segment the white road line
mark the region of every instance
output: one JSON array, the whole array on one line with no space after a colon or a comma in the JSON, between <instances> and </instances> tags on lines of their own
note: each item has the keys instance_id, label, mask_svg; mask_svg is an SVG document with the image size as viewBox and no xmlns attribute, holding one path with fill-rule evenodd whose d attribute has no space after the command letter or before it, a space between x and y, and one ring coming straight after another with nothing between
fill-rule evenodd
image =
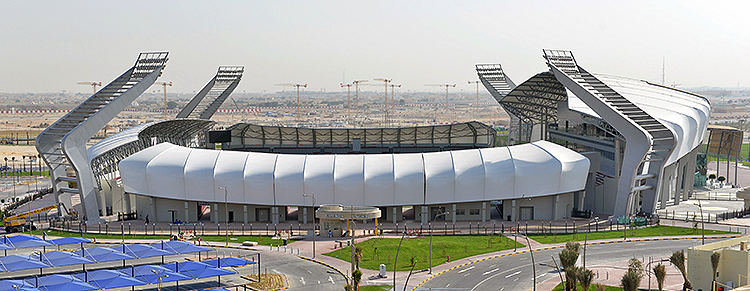
<instances>
[{"instance_id":1,"label":"white road line","mask_svg":"<svg viewBox=\"0 0 750 291\"><path fill-rule=\"evenodd\" d=\"M317 284L320 285L320 281L318 279Z\"/></svg>"},{"instance_id":2,"label":"white road line","mask_svg":"<svg viewBox=\"0 0 750 291\"><path fill-rule=\"evenodd\" d=\"M517 275L521 273L521 271L517 271L517 272L510 274L504 277L507 278Z\"/></svg>"},{"instance_id":3,"label":"white road line","mask_svg":"<svg viewBox=\"0 0 750 291\"><path fill-rule=\"evenodd\" d=\"M514 279L513 282L517 281L519 278L518 277Z\"/></svg>"},{"instance_id":4,"label":"white road line","mask_svg":"<svg viewBox=\"0 0 750 291\"><path fill-rule=\"evenodd\" d=\"M308 273L312 274L312 273L309 269L305 269Z\"/></svg>"},{"instance_id":5,"label":"white road line","mask_svg":"<svg viewBox=\"0 0 750 291\"><path fill-rule=\"evenodd\" d=\"M458 273L462 273L470 270L475 268L475 266L469 266L471 267L458 271Z\"/></svg>"},{"instance_id":6,"label":"white road line","mask_svg":"<svg viewBox=\"0 0 750 291\"><path fill-rule=\"evenodd\" d=\"M501 275L510 271L522 268L523 266L518 266L513 268L499 272L493 275L486 278L475 285L470 291L473 291L477 289L480 285L489 280L497 276Z\"/></svg>"},{"instance_id":7,"label":"white road line","mask_svg":"<svg viewBox=\"0 0 750 291\"><path fill-rule=\"evenodd\" d=\"M450 283L446 285L445 288L448 288L451 284Z\"/></svg>"},{"instance_id":8,"label":"white road line","mask_svg":"<svg viewBox=\"0 0 750 291\"><path fill-rule=\"evenodd\" d=\"M328 278L328 282L329 280L332 284L336 284L335 283L332 277L330 275Z\"/></svg>"},{"instance_id":9,"label":"white road line","mask_svg":"<svg viewBox=\"0 0 750 291\"><path fill-rule=\"evenodd\" d=\"M493 264L488 267L488 268L492 268L496 266L496 264Z\"/></svg>"},{"instance_id":10,"label":"white road line","mask_svg":"<svg viewBox=\"0 0 750 291\"><path fill-rule=\"evenodd\" d=\"M484 273L483 274L483 275L487 275L500 269L496 268L495 269L488 271Z\"/></svg>"},{"instance_id":11,"label":"white road line","mask_svg":"<svg viewBox=\"0 0 750 291\"><path fill-rule=\"evenodd\" d=\"M305 277L300 277L300 280L303 286L304 285L306 284L304 278Z\"/></svg>"},{"instance_id":12,"label":"white road line","mask_svg":"<svg viewBox=\"0 0 750 291\"><path fill-rule=\"evenodd\" d=\"M280 272L275 269L272 269L272 272L279 274L282 274Z\"/></svg>"}]
</instances>

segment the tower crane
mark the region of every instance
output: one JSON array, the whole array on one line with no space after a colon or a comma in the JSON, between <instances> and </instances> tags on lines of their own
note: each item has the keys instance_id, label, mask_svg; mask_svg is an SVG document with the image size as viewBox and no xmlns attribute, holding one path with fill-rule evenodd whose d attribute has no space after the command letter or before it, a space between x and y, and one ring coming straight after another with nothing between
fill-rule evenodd
<instances>
[{"instance_id":1,"label":"tower crane","mask_svg":"<svg viewBox=\"0 0 750 291\"><path fill-rule=\"evenodd\" d=\"M451 87L456 87L456 84L425 84L425 86L440 87L445 87L446 97L445 106L447 112L448 109L448 88Z\"/></svg>"},{"instance_id":2,"label":"tower crane","mask_svg":"<svg viewBox=\"0 0 750 291\"><path fill-rule=\"evenodd\" d=\"M279 84L275 84L275 86L295 87L297 91L297 115L296 113L297 119L297 123L301 122L300 121L300 97L299 93L300 91L300 87L304 87L303 88L307 87L307 84L289 83L283 83Z\"/></svg>"},{"instance_id":3,"label":"tower crane","mask_svg":"<svg viewBox=\"0 0 750 291\"><path fill-rule=\"evenodd\" d=\"M341 87L347 87L347 123L351 122L350 121L351 114L351 106L350 93L351 87L355 84L348 84L350 83L345 84L341 83Z\"/></svg>"},{"instance_id":4,"label":"tower crane","mask_svg":"<svg viewBox=\"0 0 750 291\"><path fill-rule=\"evenodd\" d=\"M101 82L77 82L77 84L82 85L88 85L93 87L93 92L96 93L97 91L97 86L102 86Z\"/></svg>"},{"instance_id":5,"label":"tower crane","mask_svg":"<svg viewBox=\"0 0 750 291\"><path fill-rule=\"evenodd\" d=\"M391 88L391 110L394 111L395 111L395 97L394 88L397 87L401 87L401 85L399 84L391 84L389 85ZM389 123L392 121L388 120L387 123Z\"/></svg>"},{"instance_id":6,"label":"tower crane","mask_svg":"<svg viewBox=\"0 0 750 291\"><path fill-rule=\"evenodd\" d=\"M369 81L370 80L355 80L351 83L355 85L355 119L357 115L358 117L358 109L359 111L358 102L358 94L359 90L358 90L360 83L365 83Z\"/></svg>"},{"instance_id":7,"label":"tower crane","mask_svg":"<svg viewBox=\"0 0 750 291\"><path fill-rule=\"evenodd\" d=\"M387 95L389 83L392 82L392 79L380 78L376 78L373 80L378 81L383 81L385 86L385 91L384 89L385 95L385 110L384 123L387 124L389 118L388 101L388 95Z\"/></svg>"},{"instance_id":8,"label":"tower crane","mask_svg":"<svg viewBox=\"0 0 750 291\"><path fill-rule=\"evenodd\" d=\"M172 86L172 82L171 81L167 82L161 82L156 84L161 85L163 86L164 96L164 118L166 121L167 117L167 92L166 87L168 86Z\"/></svg>"},{"instance_id":9,"label":"tower crane","mask_svg":"<svg viewBox=\"0 0 750 291\"><path fill-rule=\"evenodd\" d=\"M477 81L468 81L468 84L472 84L472 83L476 84L476 109L478 112L479 108L479 84L482 82L479 80L475 80Z\"/></svg>"}]
</instances>

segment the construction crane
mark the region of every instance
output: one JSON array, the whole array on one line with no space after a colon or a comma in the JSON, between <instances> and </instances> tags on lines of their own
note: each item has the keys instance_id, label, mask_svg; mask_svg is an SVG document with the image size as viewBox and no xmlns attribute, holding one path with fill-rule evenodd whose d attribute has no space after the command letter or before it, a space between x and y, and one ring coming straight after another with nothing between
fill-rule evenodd
<instances>
[{"instance_id":1,"label":"construction crane","mask_svg":"<svg viewBox=\"0 0 750 291\"><path fill-rule=\"evenodd\" d=\"M166 87L168 86L172 86L172 82L171 81L169 82L161 82L156 84L161 85L163 86L164 98L164 118L166 121L167 117L167 92Z\"/></svg>"},{"instance_id":2,"label":"construction crane","mask_svg":"<svg viewBox=\"0 0 750 291\"><path fill-rule=\"evenodd\" d=\"M447 112L448 109L448 88L451 87L456 87L456 84L426 84L425 86L441 87L445 87L446 97L445 106Z\"/></svg>"},{"instance_id":3,"label":"construction crane","mask_svg":"<svg viewBox=\"0 0 750 291\"><path fill-rule=\"evenodd\" d=\"M378 81L383 81L385 86L385 91L384 89L385 95L385 101L384 106L385 104L385 109L384 124L387 125L389 117L388 102L388 93L387 95L389 83L392 82L392 79L380 78L376 78L373 80Z\"/></svg>"},{"instance_id":4,"label":"construction crane","mask_svg":"<svg viewBox=\"0 0 750 291\"><path fill-rule=\"evenodd\" d=\"M476 84L476 108L477 112L479 109L479 84L482 82L479 80L475 80L477 81L468 81L468 84L472 84L472 83Z\"/></svg>"},{"instance_id":5,"label":"construction crane","mask_svg":"<svg viewBox=\"0 0 750 291\"><path fill-rule=\"evenodd\" d=\"M93 92L96 93L97 91L97 86L102 86L101 82L77 82L77 84L82 85L88 85L93 87Z\"/></svg>"},{"instance_id":6,"label":"construction crane","mask_svg":"<svg viewBox=\"0 0 750 291\"><path fill-rule=\"evenodd\" d=\"M355 84L346 84L340 83L341 87L347 87L347 123L351 122L350 121L351 115L351 106L350 93L351 87Z\"/></svg>"},{"instance_id":7,"label":"construction crane","mask_svg":"<svg viewBox=\"0 0 750 291\"><path fill-rule=\"evenodd\" d=\"M395 111L395 97L394 88L397 87L401 87L401 85L399 84L391 84L389 85L391 88L391 110L394 111ZM392 122L389 120L388 119L387 124L389 124ZM395 113L394 114L395 116Z\"/></svg>"},{"instance_id":8,"label":"construction crane","mask_svg":"<svg viewBox=\"0 0 750 291\"><path fill-rule=\"evenodd\" d=\"M10 216L3 219L4 224L6 233L21 232L25 231L27 229L35 230L35 226L28 226L28 222L26 218L32 215L40 213L51 210L57 208L57 205L51 205L45 207L33 210L23 213L16 215ZM67 209L64 204L60 203L61 208L59 209L64 209L67 215L77 216L77 212L73 209L72 211Z\"/></svg>"},{"instance_id":9,"label":"construction crane","mask_svg":"<svg viewBox=\"0 0 750 291\"><path fill-rule=\"evenodd\" d=\"M359 111L358 102L358 92L359 92L358 88L360 84L361 83L365 83L369 81L370 80L355 80L351 83L355 85L355 119L357 115L358 117L358 109Z\"/></svg>"},{"instance_id":10,"label":"construction crane","mask_svg":"<svg viewBox=\"0 0 750 291\"><path fill-rule=\"evenodd\" d=\"M307 87L307 84L289 83L283 83L279 84L275 84L275 86L295 87L297 91L297 113L296 115L298 124L300 121L300 92L300 87L304 87L303 88Z\"/></svg>"}]
</instances>

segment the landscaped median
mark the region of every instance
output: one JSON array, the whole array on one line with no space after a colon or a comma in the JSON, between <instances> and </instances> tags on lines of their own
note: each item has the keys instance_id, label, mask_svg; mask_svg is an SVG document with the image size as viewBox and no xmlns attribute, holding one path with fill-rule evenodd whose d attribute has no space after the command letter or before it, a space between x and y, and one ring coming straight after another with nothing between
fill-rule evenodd
<instances>
[{"instance_id":1,"label":"landscaped median","mask_svg":"<svg viewBox=\"0 0 750 291\"><path fill-rule=\"evenodd\" d=\"M646 237L679 236L693 236L702 234L702 230L699 228L676 227L659 225L649 227L630 229L627 230L627 238ZM584 241L587 235L586 232L580 232L578 233L556 234L529 234L529 238L542 244L548 244L563 243L571 241ZM587 237L588 241L623 238L625 237L625 232L622 230L618 231L598 232L590 232ZM705 235L736 234L736 232L732 232L712 230L705 230Z\"/></svg>"},{"instance_id":2,"label":"landscaped median","mask_svg":"<svg viewBox=\"0 0 750 291\"><path fill-rule=\"evenodd\" d=\"M283 244L283 240L267 236L239 236L231 235L230 231L229 242L236 243L241 243L245 241L249 241L258 242L259 245L278 245ZM170 237L166 235L156 235L130 234L132 235L125 234L124 239L165 240L169 239ZM55 230L43 230L48 236L63 237L78 237L82 235L78 232L71 232ZM123 239L123 235L121 233L115 234L84 234L84 238L105 239L119 240ZM201 241L220 242L226 242L226 236L204 235L206 236L200 236ZM31 231L35 235L42 235L42 230ZM294 239L289 239L288 244L297 240ZM197 240L197 237L190 240L192 241Z\"/></svg>"},{"instance_id":3,"label":"landscaped median","mask_svg":"<svg viewBox=\"0 0 750 291\"><path fill-rule=\"evenodd\" d=\"M505 250L514 249L515 241L500 235L458 235L454 236L434 236L432 244L432 259L433 267L447 262L477 255ZM385 264L388 271L393 271L393 265L400 238L371 238L371 239L355 244L362 249L362 256L359 266L366 269L378 270L380 264ZM423 236L417 237L408 237L404 239L399 252L397 271L411 271L412 257L415 263L414 270L421 270L429 267L429 248L430 238ZM335 251L327 253L325 255L351 262L351 247L346 247ZM525 248L524 244L518 243L516 247L520 249Z\"/></svg>"}]
</instances>

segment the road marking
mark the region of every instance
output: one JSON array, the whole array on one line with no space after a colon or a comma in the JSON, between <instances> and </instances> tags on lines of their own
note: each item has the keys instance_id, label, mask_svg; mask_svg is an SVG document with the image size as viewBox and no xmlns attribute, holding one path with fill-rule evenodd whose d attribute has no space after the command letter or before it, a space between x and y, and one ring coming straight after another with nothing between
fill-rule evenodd
<instances>
[{"instance_id":1,"label":"road marking","mask_svg":"<svg viewBox=\"0 0 750 291\"><path fill-rule=\"evenodd\" d=\"M304 278L305 277L300 277L300 280L303 286L304 285L306 284Z\"/></svg>"},{"instance_id":2,"label":"road marking","mask_svg":"<svg viewBox=\"0 0 750 291\"><path fill-rule=\"evenodd\" d=\"M312 274L312 273L309 269L305 269L308 273Z\"/></svg>"},{"instance_id":3,"label":"road marking","mask_svg":"<svg viewBox=\"0 0 750 291\"><path fill-rule=\"evenodd\" d=\"M491 268L492 268L496 266L496 264L493 264L488 267Z\"/></svg>"},{"instance_id":4,"label":"road marking","mask_svg":"<svg viewBox=\"0 0 750 291\"><path fill-rule=\"evenodd\" d=\"M504 277L507 278L517 275L521 273L521 271L517 271L517 272L510 274Z\"/></svg>"},{"instance_id":5,"label":"road marking","mask_svg":"<svg viewBox=\"0 0 750 291\"><path fill-rule=\"evenodd\" d=\"M272 269L272 272L279 274L282 274L280 272L275 269Z\"/></svg>"},{"instance_id":6,"label":"road marking","mask_svg":"<svg viewBox=\"0 0 750 291\"><path fill-rule=\"evenodd\" d=\"M513 268L499 272L493 275L486 278L475 285L470 291L473 291L477 289L477 287L478 287L485 282L497 276L501 275L510 271L522 268L523 266L518 266Z\"/></svg>"},{"instance_id":7,"label":"road marking","mask_svg":"<svg viewBox=\"0 0 750 291\"><path fill-rule=\"evenodd\" d=\"M446 285L445 288L448 288L451 284L450 283Z\"/></svg>"},{"instance_id":8,"label":"road marking","mask_svg":"<svg viewBox=\"0 0 750 291\"><path fill-rule=\"evenodd\" d=\"M483 274L483 275L487 275L500 269L496 268L495 269L488 271L484 273Z\"/></svg>"},{"instance_id":9,"label":"road marking","mask_svg":"<svg viewBox=\"0 0 750 291\"><path fill-rule=\"evenodd\" d=\"M318 279L317 284L320 285L320 281Z\"/></svg>"},{"instance_id":10,"label":"road marking","mask_svg":"<svg viewBox=\"0 0 750 291\"><path fill-rule=\"evenodd\" d=\"M514 279L513 282L516 282L519 278L518 277Z\"/></svg>"},{"instance_id":11,"label":"road marking","mask_svg":"<svg viewBox=\"0 0 750 291\"><path fill-rule=\"evenodd\" d=\"M471 266L471 267L464 269L460 271L458 271L458 273L462 273L470 270L475 268L475 266Z\"/></svg>"},{"instance_id":12,"label":"road marking","mask_svg":"<svg viewBox=\"0 0 750 291\"><path fill-rule=\"evenodd\" d=\"M330 275L328 278L328 282L329 280L332 284L336 284L335 283L332 277Z\"/></svg>"}]
</instances>

